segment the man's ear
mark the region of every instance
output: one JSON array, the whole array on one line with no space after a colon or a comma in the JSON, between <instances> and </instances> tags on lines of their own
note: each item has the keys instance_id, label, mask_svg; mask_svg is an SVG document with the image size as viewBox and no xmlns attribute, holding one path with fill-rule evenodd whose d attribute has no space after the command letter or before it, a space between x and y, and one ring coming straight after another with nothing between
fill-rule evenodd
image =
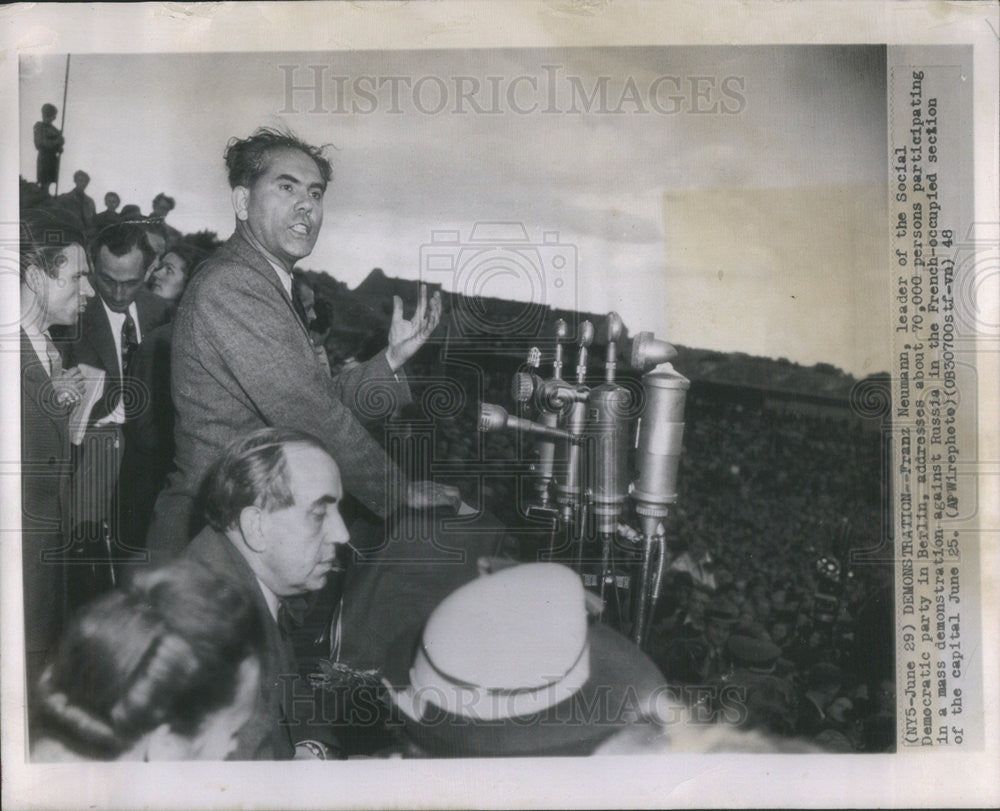
<instances>
[{"instance_id":1,"label":"man's ear","mask_svg":"<svg viewBox=\"0 0 1000 811\"><path fill-rule=\"evenodd\" d=\"M263 520L263 510L256 506L252 505L246 507L241 510L238 521L239 529L244 542L250 550L259 553L265 551L267 544L262 524Z\"/></svg>"},{"instance_id":2,"label":"man's ear","mask_svg":"<svg viewBox=\"0 0 1000 811\"><path fill-rule=\"evenodd\" d=\"M249 189L244 186L237 186L233 188L231 197L233 206L237 219L241 221L246 221L248 217L248 205L250 193Z\"/></svg>"},{"instance_id":3,"label":"man's ear","mask_svg":"<svg viewBox=\"0 0 1000 811\"><path fill-rule=\"evenodd\" d=\"M25 271L25 283L36 295L40 295L44 289L46 275L42 269L35 264L30 264Z\"/></svg>"}]
</instances>

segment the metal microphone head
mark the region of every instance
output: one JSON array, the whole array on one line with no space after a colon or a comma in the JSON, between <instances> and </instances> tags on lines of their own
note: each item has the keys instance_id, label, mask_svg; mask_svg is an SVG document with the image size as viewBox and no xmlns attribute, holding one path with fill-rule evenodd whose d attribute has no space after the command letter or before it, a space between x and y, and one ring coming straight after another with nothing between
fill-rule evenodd
<instances>
[{"instance_id":1,"label":"metal microphone head","mask_svg":"<svg viewBox=\"0 0 1000 811\"><path fill-rule=\"evenodd\" d=\"M580 326L580 333L578 339L579 346L584 347L589 347L593 341L595 332L593 324L589 320L585 320Z\"/></svg>"},{"instance_id":2,"label":"metal microphone head","mask_svg":"<svg viewBox=\"0 0 1000 811\"><path fill-rule=\"evenodd\" d=\"M527 365L537 369L541 363L541 351L539 347L534 346L529 349Z\"/></svg>"},{"instance_id":3,"label":"metal microphone head","mask_svg":"<svg viewBox=\"0 0 1000 811\"><path fill-rule=\"evenodd\" d=\"M489 432L503 430L506 426L508 418L508 413L501 407L497 405L488 403L481 403L479 419L479 432Z\"/></svg>"},{"instance_id":4,"label":"metal microphone head","mask_svg":"<svg viewBox=\"0 0 1000 811\"><path fill-rule=\"evenodd\" d=\"M533 397L538 380L537 376L530 372L519 372L514 375L512 383L512 396L514 401L520 403L527 402Z\"/></svg>"},{"instance_id":5,"label":"metal microphone head","mask_svg":"<svg viewBox=\"0 0 1000 811\"><path fill-rule=\"evenodd\" d=\"M555 336L558 340L565 339L568 334L568 323L562 318L556 320L554 327Z\"/></svg>"},{"instance_id":6,"label":"metal microphone head","mask_svg":"<svg viewBox=\"0 0 1000 811\"><path fill-rule=\"evenodd\" d=\"M607 342L616 342L620 339L623 328L623 323L621 318L617 312L612 311L608 313L606 325L606 332Z\"/></svg>"},{"instance_id":7,"label":"metal microphone head","mask_svg":"<svg viewBox=\"0 0 1000 811\"><path fill-rule=\"evenodd\" d=\"M633 341L631 356L631 366L636 369L644 369L664 363L676 357L678 353L675 347L667 342L655 339L652 332L640 332Z\"/></svg>"}]
</instances>

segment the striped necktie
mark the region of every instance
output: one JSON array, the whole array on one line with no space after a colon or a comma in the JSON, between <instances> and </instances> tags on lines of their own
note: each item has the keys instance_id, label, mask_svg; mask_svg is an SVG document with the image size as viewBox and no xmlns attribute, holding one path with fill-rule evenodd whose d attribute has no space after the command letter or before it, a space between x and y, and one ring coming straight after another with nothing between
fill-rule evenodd
<instances>
[{"instance_id":1,"label":"striped necktie","mask_svg":"<svg viewBox=\"0 0 1000 811\"><path fill-rule=\"evenodd\" d=\"M123 377L128 375L131 362L135 351L139 345L135 322L130 312L126 311L126 317L122 327L121 336L121 350Z\"/></svg>"}]
</instances>

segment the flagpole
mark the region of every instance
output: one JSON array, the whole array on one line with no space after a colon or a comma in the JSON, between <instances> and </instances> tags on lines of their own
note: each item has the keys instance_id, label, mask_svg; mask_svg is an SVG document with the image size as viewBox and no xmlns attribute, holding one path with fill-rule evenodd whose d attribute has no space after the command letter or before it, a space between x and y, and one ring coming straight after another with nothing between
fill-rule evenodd
<instances>
[{"instance_id":1,"label":"flagpole","mask_svg":"<svg viewBox=\"0 0 1000 811\"><path fill-rule=\"evenodd\" d=\"M68 81L70 65L70 54L67 54L64 82L64 91L61 112L60 131L64 136L65 127L66 105L68 86ZM61 174L61 155L60 158L59 169L57 175L55 186L55 195L58 195L59 181L59 174Z\"/></svg>"}]
</instances>

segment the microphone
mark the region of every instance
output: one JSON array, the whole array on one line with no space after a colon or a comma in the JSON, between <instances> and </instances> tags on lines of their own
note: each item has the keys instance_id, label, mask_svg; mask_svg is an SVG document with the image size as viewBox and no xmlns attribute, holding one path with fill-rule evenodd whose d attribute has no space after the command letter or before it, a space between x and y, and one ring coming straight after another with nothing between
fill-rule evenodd
<instances>
[{"instance_id":1,"label":"microphone","mask_svg":"<svg viewBox=\"0 0 1000 811\"><path fill-rule=\"evenodd\" d=\"M616 359L616 344L620 340L623 327L623 323L618 313L613 311L608 314L606 324L606 337L607 341L605 369L605 378L607 383L613 383L615 379Z\"/></svg>"},{"instance_id":2,"label":"microphone","mask_svg":"<svg viewBox=\"0 0 1000 811\"><path fill-rule=\"evenodd\" d=\"M568 440L572 442L578 442L579 438L564 430L510 415L500 406L488 403L481 403L479 421L479 432L494 432L506 429L549 438Z\"/></svg>"},{"instance_id":3,"label":"microphone","mask_svg":"<svg viewBox=\"0 0 1000 811\"><path fill-rule=\"evenodd\" d=\"M628 470L627 466L628 432L627 416L631 401L630 393L623 387L613 383L606 383L593 389L587 401L588 419L586 434L588 488L598 531L605 534L614 534L628 494Z\"/></svg>"},{"instance_id":4,"label":"microphone","mask_svg":"<svg viewBox=\"0 0 1000 811\"><path fill-rule=\"evenodd\" d=\"M658 521L667 515L668 508L677 498L677 475L683 438L685 401L690 382L677 372L670 371L648 373L642 377L645 400L637 431L636 441L638 477L633 486L632 497L636 503L636 512L642 519L646 537L656 534Z\"/></svg>"},{"instance_id":5,"label":"microphone","mask_svg":"<svg viewBox=\"0 0 1000 811\"><path fill-rule=\"evenodd\" d=\"M664 363L673 359L678 353L674 346L665 341L655 339L652 332L640 332L633 341L631 356L631 366L636 369L644 369Z\"/></svg>"}]
</instances>

